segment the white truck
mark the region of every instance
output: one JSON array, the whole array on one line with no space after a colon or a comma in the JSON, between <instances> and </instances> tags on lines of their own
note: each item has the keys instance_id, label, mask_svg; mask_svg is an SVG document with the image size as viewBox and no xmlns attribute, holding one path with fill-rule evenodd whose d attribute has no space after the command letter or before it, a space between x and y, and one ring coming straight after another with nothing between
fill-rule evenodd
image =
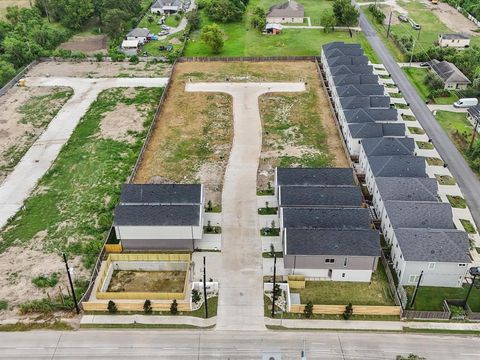
<instances>
[{"instance_id":1,"label":"white truck","mask_svg":"<svg viewBox=\"0 0 480 360\"><path fill-rule=\"evenodd\" d=\"M478 105L478 99L476 98L461 98L453 104L454 107L459 108L465 108L472 107Z\"/></svg>"}]
</instances>

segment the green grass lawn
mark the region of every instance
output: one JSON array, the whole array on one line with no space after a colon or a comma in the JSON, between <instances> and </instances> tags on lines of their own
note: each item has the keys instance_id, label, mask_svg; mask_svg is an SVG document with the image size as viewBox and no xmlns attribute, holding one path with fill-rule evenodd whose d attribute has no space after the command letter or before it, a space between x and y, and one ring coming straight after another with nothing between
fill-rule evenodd
<instances>
[{"instance_id":1,"label":"green grass lawn","mask_svg":"<svg viewBox=\"0 0 480 360\"><path fill-rule=\"evenodd\" d=\"M469 286L459 287L461 288L437 287L433 287L421 286L418 290L414 306L414 310L423 311L442 311L443 309L442 303L444 299L465 299ZM475 312L480 312L480 293L478 282L474 288L473 288L468 301L470 308ZM410 301L414 288L412 287L406 287L408 295Z\"/></svg>"},{"instance_id":2,"label":"green grass lawn","mask_svg":"<svg viewBox=\"0 0 480 360\"><path fill-rule=\"evenodd\" d=\"M466 232L470 234L476 234L477 232L474 225L468 220L466 219L460 219L460 221Z\"/></svg>"},{"instance_id":3,"label":"green grass lawn","mask_svg":"<svg viewBox=\"0 0 480 360\"><path fill-rule=\"evenodd\" d=\"M435 176L437 180L440 185L456 185L456 181L455 180L452 176L447 175L443 175L435 174Z\"/></svg>"},{"instance_id":4,"label":"green grass lawn","mask_svg":"<svg viewBox=\"0 0 480 360\"><path fill-rule=\"evenodd\" d=\"M442 159L434 157L427 157L425 158L428 165L435 166L442 166L444 165L444 161L443 163Z\"/></svg>"},{"instance_id":5,"label":"green grass lawn","mask_svg":"<svg viewBox=\"0 0 480 360\"><path fill-rule=\"evenodd\" d=\"M249 26L250 12L255 6L261 6L266 9L277 1L271 0L252 0L247 7L246 14L241 22L222 24L218 24L225 34L224 46L219 56L298 56L319 55L323 44L334 41L359 42L363 46L366 53L374 63L379 61L362 33L356 34L351 38L347 32L337 31L328 34L319 29L284 29L280 35L265 35ZM200 40L200 30L191 34L191 39L187 44L184 56L214 56L210 48ZM305 4L306 14L310 12L319 16L323 10L331 7L331 2L323 0L318 1L310 0ZM201 13L202 27L211 23L202 9Z\"/></svg>"},{"instance_id":6,"label":"green grass lawn","mask_svg":"<svg viewBox=\"0 0 480 360\"><path fill-rule=\"evenodd\" d=\"M467 206L465 199L459 196L447 195L447 197L452 207L457 208L466 208Z\"/></svg>"},{"instance_id":7,"label":"green grass lawn","mask_svg":"<svg viewBox=\"0 0 480 360\"><path fill-rule=\"evenodd\" d=\"M434 149L434 145L432 143L423 141L417 141L416 143L420 150L421 149L432 150Z\"/></svg>"},{"instance_id":8,"label":"green grass lawn","mask_svg":"<svg viewBox=\"0 0 480 360\"><path fill-rule=\"evenodd\" d=\"M88 268L92 266L101 248L104 237L112 222L114 208L117 203L121 185L130 173L139 153L148 126L153 118L162 90L138 88L132 95L124 95L125 89L112 89L102 92L81 120L52 166L38 183L37 189L25 203L24 207L3 230L0 236L0 253L13 245L20 246L28 244L41 233L45 234L33 242L36 248L48 252L65 252L82 258L84 266ZM140 112L144 130L138 132L130 131L133 142L122 141L100 136L100 127L101 121L106 113L114 110L119 103L133 106Z\"/></svg>"},{"instance_id":9,"label":"green grass lawn","mask_svg":"<svg viewBox=\"0 0 480 360\"><path fill-rule=\"evenodd\" d=\"M424 68L403 68L403 70L411 82L415 87L420 96L421 96L422 100L427 101L431 90L424 82L429 70ZM434 98L433 102L437 104L444 105L450 105L454 103L458 98L453 92L450 96L444 97L438 97Z\"/></svg>"},{"instance_id":10,"label":"green grass lawn","mask_svg":"<svg viewBox=\"0 0 480 360\"><path fill-rule=\"evenodd\" d=\"M422 128L416 127L408 127L408 129L412 134L421 135L425 134L425 132Z\"/></svg>"},{"instance_id":11,"label":"green grass lawn","mask_svg":"<svg viewBox=\"0 0 480 360\"><path fill-rule=\"evenodd\" d=\"M296 292L300 293L300 301L304 304L311 300L314 304L337 305L341 305L351 303L354 305L395 305L390 293L388 282L383 265L379 262L377 270L372 276L372 283L348 282L318 281L307 281L305 289L292 290L292 292Z\"/></svg>"}]
</instances>

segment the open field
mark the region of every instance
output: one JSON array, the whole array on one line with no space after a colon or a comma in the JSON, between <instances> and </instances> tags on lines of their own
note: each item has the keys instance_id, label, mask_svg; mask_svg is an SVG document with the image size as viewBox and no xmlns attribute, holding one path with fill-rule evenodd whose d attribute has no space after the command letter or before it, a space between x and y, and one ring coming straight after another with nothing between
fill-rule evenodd
<instances>
[{"instance_id":1,"label":"open field","mask_svg":"<svg viewBox=\"0 0 480 360\"><path fill-rule=\"evenodd\" d=\"M86 277L100 250L105 233L109 229L112 219L112 210L118 200L120 186L127 178L137 157L148 127L153 117L162 89L126 88L103 91L86 113L50 169L40 181L32 196L26 201L24 207L0 233L0 299L7 299L10 305L15 307L23 301L45 297L45 291L35 287L30 281L37 276L58 272L63 275L59 278L59 284L66 284L64 267L61 257L63 251L69 254L71 266L75 266L75 279L80 280Z\"/></svg>"},{"instance_id":2,"label":"open field","mask_svg":"<svg viewBox=\"0 0 480 360\"><path fill-rule=\"evenodd\" d=\"M186 271L142 271L120 270L114 270L108 288L107 292L166 292L181 293L184 289Z\"/></svg>"},{"instance_id":3,"label":"open field","mask_svg":"<svg viewBox=\"0 0 480 360\"><path fill-rule=\"evenodd\" d=\"M0 184L13 169L24 154L48 125L72 94L71 89L67 88L13 87L9 92L0 98L0 106L3 110L0 114Z\"/></svg>"},{"instance_id":4,"label":"open field","mask_svg":"<svg viewBox=\"0 0 480 360\"><path fill-rule=\"evenodd\" d=\"M414 310L423 311L442 311L443 309L442 303L444 299L465 299L469 286L459 287L461 288L437 287L420 286L418 290L416 300L415 298ZM477 284L473 289L469 297L468 303L473 312L480 312L480 291ZM410 300L413 293L414 287L406 287Z\"/></svg>"},{"instance_id":5,"label":"open field","mask_svg":"<svg viewBox=\"0 0 480 360\"><path fill-rule=\"evenodd\" d=\"M387 278L382 264L379 262L376 273L372 274L371 283L350 282L316 281L307 281L305 289L296 289L291 291L300 293L300 300L303 305L310 301L314 304L335 305L341 305L351 303L354 305L395 305L394 301L391 296Z\"/></svg>"},{"instance_id":6,"label":"open field","mask_svg":"<svg viewBox=\"0 0 480 360\"><path fill-rule=\"evenodd\" d=\"M251 11L258 5L266 10L277 1L272 0L253 0L248 3L247 9L242 21L224 24L218 24L224 33L224 47L219 56L282 56L319 55L321 46L326 43L334 41L360 42L373 62L379 61L362 33L354 33L352 39L346 31L338 31L327 33L320 29L284 29L280 35L266 35L255 29L250 28ZM192 33L191 39L187 44L185 51L185 56L211 56L212 52L208 46L200 40L200 30ZM317 1L308 0L302 3L305 7L305 16L311 16L313 24L319 19L325 9L331 8L332 2L324 0ZM202 9L200 13L202 26L213 23L207 17Z\"/></svg>"},{"instance_id":7,"label":"open field","mask_svg":"<svg viewBox=\"0 0 480 360\"><path fill-rule=\"evenodd\" d=\"M170 90L134 181L138 183L153 182L185 182L200 181L206 185L206 199L216 204L220 203L223 178L231 147L232 135L232 102L230 97L224 94L193 93L185 94L185 85L187 81L238 81L304 81L308 83L306 93L284 94L271 94L261 97L260 102L261 115L264 122L264 151L259 171L262 177L269 180L274 166L282 161L284 165L293 164L346 166L346 160L335 125L328 108L327 100L320 86L314 63L310 62L211 62L207 63L195 62L177 63Z\"/></svg>"}]
</instances>

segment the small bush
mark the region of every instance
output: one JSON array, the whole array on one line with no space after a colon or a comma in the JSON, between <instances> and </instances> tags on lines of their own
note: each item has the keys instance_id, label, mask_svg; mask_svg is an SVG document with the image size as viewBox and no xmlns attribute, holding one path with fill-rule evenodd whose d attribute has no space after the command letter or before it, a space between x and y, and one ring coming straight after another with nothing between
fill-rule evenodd
<instances>
[{"instance_id":1,"label":"small bush","mask_svg":"<svg viewBox=\"0 0 480 360\"><path fill-rule=\"evenodd\" d=\"M101 53L95 53L94 56L97 62L102 62L103 60L103 54Z\"/></svg>"},{"instance_id":2,"label":"small bush","mask_svg":"<svg viewBox=\"0 0 480 360\"><path fill-rule=\"evenodd\" d=\"M379 7L373 4L371 4L368 6L368 10L371 12L377 23L382 24L383 24L384 21L386 17Z\"/></svg>"},{"instance_id":3,"label":"small bush","mask_svg":"<svg viewBox=\"0 0 480 360\"><path fill-rule=\"evenodd\" d=\"M114 314L118 311L118 309L114 301L110 300L108 303L107 308L109 313Z\"/></svg>"},{"instance_id":4,"label":"small bush","mask_svg":"<svg viewBox=\"0 0 480 360\"><path fill-rule=\"evenodd\" d=\"M192 303L193 301L196 305L200 300L201 298L199 293L198 290L194 289L193 289L191 294L192 296Z\"/></svg>"},{"instance_id":5,"label":"small bush","mask_svg":"<svg viewBox=\"0 0 480 360\"><path fill-rule=\"evenodd\" d=\"M0 300L0 311L5 310L9 309L8 308L8 301L4 300Z\"/></svg>"},{"instance_id":6,"label":"small bush","mask_svg":"<svg viewBox=\"0 0 480 360\"><path fill-rule=\"evenodd\" d=\"M178 313L178 304L176 300L174 299L171 305L170 309L170 313L173 315L177 315Z\"/></svg>"},{"instance_id":7,"label":"small bush","mask_svg":"<svg viewBox=\"0 0 480 360\"><path fill-rule=\"evenodd\" d=\"M133 64L137 64L139 63L139 59L137 55L134 55L129 58L129 62Z\"/></svg>"},{"instance_id":8,"label":"small bush","mask_svg":"<svg viewBox=\"0 0 480 360\"><path fill-rule=\"evenodd\" d=\"M143 308L145 314L151 314L152 312L152 310L151 301L147 299L144 303Z\"/></svg>"},{"instance_id":9,"label":"small bush","mask_svg":"<svg viewBox=\"0 0 480 360\"><path fill-rule=\"evenodd\" d=\"M304 312L304 316L308 319L312 317L313 315L313 305L312 301L308 301L306 305L305 304Z\"/></svg>"},{"instance_id":10,"label":"small bush","mask_svg":"<svg viewBox=\"0 0 480 360\"><path fill-rule=\"evenodd\" d=\"M353 307L352 303L349 303L346 307L344 312L343 313L343 318L346 320L350 319L353 313Z\"/></svg>"},{"instance_id":11,"label":"small bush","mask_svg":"<svg viewBox=\"0 0 480 360\"><path fill-rule=\"evenodd\" d=\"M39 276L33 279L32 278L32 283L39 288L41 288L54 287L58 282L58 273L54 272L49 276Z\"/></svg>"}]
</instances>

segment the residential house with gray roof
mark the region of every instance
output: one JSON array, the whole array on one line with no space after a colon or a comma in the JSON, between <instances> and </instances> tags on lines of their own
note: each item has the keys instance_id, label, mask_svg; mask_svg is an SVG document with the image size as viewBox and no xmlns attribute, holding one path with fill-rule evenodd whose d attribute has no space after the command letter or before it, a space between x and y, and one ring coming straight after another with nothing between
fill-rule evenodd
<instances>
[{"instance_id":1,"label":"residential house with gray roof","mask_svg":"<svg viewBox=\"0 0 480 360\"><path fill-rule=\"evenodd\" d=\"M304 13L304 6L301 4L293 0L289 0L289 1L271 6L267 14L266 19L267 23L303 23L305 14Z\"/></svg>"},{"instance_id":2,"label":"residential house with gray roof","mask_svg":"<svg viewBox=\"0 0 480 360\"><path fill-rule=\"evenodd\" d=\"M330 66L333 67L341 65L368 65L369 61L367 57L363 55L353 56L344 55L340 55L338 56L334 56L329 58L328 61Z\"/></svg>"},{"instance_id":3,"label":"residential house with gray roof","mask_svg":"<svg viewBox=\"0 0 480 360\"><path fill-rule=\"evenodd\" d=\"M465 232L451 229L400 228L395 230L392 242L392 260L400 285L415 286L423 272L421 284L425 286L452 287L461 287L465 278L471 259L469 253L469 238Z\"/></svg>"},{"instance_id":4,"label":"residential house with gray roof","mask_svg":"<svg viewBox=\"0 0 480 360\"><path fill-rule=\"evenodd\" d=\"M332 207L304 208L305 207L286 207L280 209L280 228L305 228L318 229L322 228L327 229L345 229L343 230L367 229L371 229L371 217L368 209L359 207L344 208Z\"/></svg>"},{"instance_id":5,"label":"residential house with gray roof","mask_svg":"<svg viewBox=\"0 0 480 360\"><path fill-rule=\"evenodd\" d=\"M339 115L339 117L342 121L342 127L348 124L374 122L394 122L398 121L398 114L397 109L393 108L356 108L354 109L347 109L343 110L341 119Z\"/></svg>"},{"instance_id":6,"label":"residential house with gray roof","mask_svg":"<svg viewBox=\"0 0 480 360\"><path fill-rule=\"evenodd\" d=\"M361 207L364 203L363 196L359 187L355 185L315 186L280 186L278 190L278 206L283 207Z\"/></svg>"},{"instance_id":7,"label":"residential house with gray roof","mask_svg":"<svg viewBox=\"0 0 480 360\"><path fill-rule=\"evenodd\" d=\"M122 187L119 205L115 208L114 217L114 225L116 237L120 240L123 249L127 250L160 251L192 251L196 247L196 243L202 239L203 231L203 215L204 197L203 186L199 184L186 185L168 184L127 184Z\"/></svg>"},{"instance_id":8,"label":"residential house with gray roof","mask_svg":"<svg viewBox=\"0 0 480 360\"><path fill-rule=\"evenodd\" d=\"M181 0L156 0L151 7L150 10L152 14L174 14L181 10L183 3Z\"/></svg>"},{"instance_id":9,"label":"residential house with gray roof","mask_svg":"<svg viewBox=\"0 0 480 360\"><path fill-rule=\"evenodd\" d=\"M403 137L380 137L376 138L366 138L361 141L358 161L361 168L365 173L366 170L369 156L395 156L414 155L415 149L415 142L413 138Z\"/></svg>"},{"instance_id":10,"label":"residential house with gray roof","mask_svg":"<svg viewBox=\"0 0 480 360\"><path fill-rule=\"evenodd\" d=\"M275 190L280 186L293 185L313 186L320 185L355 185L355 180L354 173L352 168L275 168Z\"/></svg>"},{"instance_id":11,"label":"residential house with gray roof","mask_svg":"<svg viewBox=\"0 0 480 360\"><path fill-rule=\"evenodd\" d=\"M393 137L405 137L405 132L406 128L404 123L382 123L378 122L374 123L367 122L369 123L349 124L346 126L342 127L345 141L351 157L358 157L360 152L361 145L361 141L366 138Z\"/></svg>"},{"instance_id":12,"label":"residential house with gray roof","mask_svg":"<svg viewBox=\"0 0 480 360\"><path fill-rule=\"evenodd\" d=\"M340 86L352 84L362 85L365 84L379 84L379 79L378 75L373 74L340 74L332 77L332 85Z\"/></svg>"},{"instance_id":13,"label":"residential house with gray roof","mask_svg":"<svg viewBox=\"0 0 480 360\"><path fill-rule=\"evenodd\" d=\"M146 43L148 38L152 35L149 30L150 29L144 28L133 28L126 36L126 40L138 40L139 43L142 44Z\"/></svg>"},{"instance_id":14,"label":"residential house with gray roof","mask_svg":"<svg viewBox=\"0 0 480 360\"><path fill-rule=\"evenodd\" d=\"M444 88L449 90L460 89L466 89L471 82L454 64L447 61L439 61L433 58L429 63L431 69L440 77L444 84Z\"/></svg>"}]
</instances>

